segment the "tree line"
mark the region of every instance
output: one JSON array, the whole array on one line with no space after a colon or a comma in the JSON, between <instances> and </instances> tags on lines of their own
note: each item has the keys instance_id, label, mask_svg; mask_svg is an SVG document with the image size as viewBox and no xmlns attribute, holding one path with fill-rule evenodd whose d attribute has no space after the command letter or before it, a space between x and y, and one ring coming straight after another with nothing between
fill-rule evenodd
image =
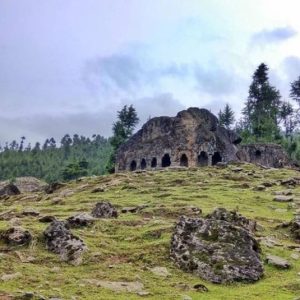
<instances>
[{"instance_id":1,"label":"tree line","mask_svg":"<svg viewBox=\"0 0 300 300\"><path fill-rule=\"evenodd\" d=\"M19 142L15 140L0 147L0 180L12 180L17 177L24 176L32 176L43 179L48 182L63 180L68 180L77 178L81 176L92 175L100 175L106 173L105 167L112 150L110 140L95 134L90 138L74 134L72 137L68 134L64 135L59 144L52 138L48 138L42 144L38 142L32 147L30 143L26 144L26 138L22 136Z\"/></svg>"},{"instance_id":2,"label":"tree line","mask_svg":"<svg viewBox=\"0 0 300 300\"><path fill-rule=\"evenodd\" d=\"M241 113L242 117L235 123L235 116L233 111L229 104L225 105L224 109L219 111L218 116L220 124L229 129L232 129L242 136L243 143L276 143L281 144L285 148L292 159L300 161L300 138L299 133L300 115L300 76L290 83L290 99L283 101L279 90L270 83L269 78L269 67L262 62L255 71L252 77L252 81L249 88L248 96Z\"/></svg>"},{"instance_id":3,"label":"tree line","mask_svg":"<svg viewBox=\"0 0 300 300\"><path fill-rule=\"evenodd\" d=\"M48 138L41 145L38 141L32 148L31 143L26 144L26 138L22 136L19 142L15 140L0 147L0 180L11 179L21 176L33 176L44 179L48 182L73 179L88 175L98 175L114 172L117 151L121 145L129 139L139 121L137 113L134 107L125 105L117 114L117 118L112 127L113 135L108 139L96 134L89 138L75 134L71 137L68 133L63 137L58 145L54 138ZM290 84L290 100L283 100L279 90L272 86L269 80L269 67L262 62L253 74L248 96L241 113L242 117L236 121L234 112L228 103L223 110L219 110L218 117L220 125L237 132L242 138L244 143L269 142L283 145L292 159L300 161L300 138L299 131L300 117L300 76Z\"/></svg>"}]
</instances>

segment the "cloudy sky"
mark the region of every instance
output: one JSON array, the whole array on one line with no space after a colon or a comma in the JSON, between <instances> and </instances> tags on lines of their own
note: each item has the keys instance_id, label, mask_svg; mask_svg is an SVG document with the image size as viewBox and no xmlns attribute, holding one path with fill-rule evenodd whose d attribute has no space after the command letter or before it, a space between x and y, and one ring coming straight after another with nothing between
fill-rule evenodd
<instances>
[{"instance_id":1,"label":"cloudy sky","mask_svg":"<svg viewBox=\"0 0 300 300\"><path fill-rule=\"evenodd\" d=\"M54 136L58 141L65 133L89 135L96 133L106 136L111 135L111 126L116 117L116 112L126 104L134 104L141 120L140 125L150 117L162 115L174 115L180 110L191 106L206 107L216 114L228 101L238 114L246 98L252 74L261 61L270 66L270 80L281 92L284 99L288 98L289 83L300 75L300 35L299 0L188 0L44 0L0 0L0 143L25 136L32 142Z\"/></svg>"}]
</instances>

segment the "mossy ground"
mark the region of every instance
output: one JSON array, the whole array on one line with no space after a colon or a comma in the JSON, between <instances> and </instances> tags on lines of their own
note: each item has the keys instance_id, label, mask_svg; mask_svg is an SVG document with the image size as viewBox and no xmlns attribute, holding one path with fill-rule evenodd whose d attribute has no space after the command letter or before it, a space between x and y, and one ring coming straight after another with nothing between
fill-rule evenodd
<instances>
[{"instance_id":1,"label":"mossy ground","mask_svg":"<svg viewBox=\"0 0 300 300\"><path fill-rule=\"evenodd\" d=\"M85 178L78 182L71 182L66 187L49 196L42 193L42 201L34 202L29 200L23 201L21 196L15 196L1 203L1 212L9 210L20 212L27 207L31 207L39 211L41 215L54 215L61 220L78 212L90 212L97 201L108 200L119 208L144 204L149 206L136 214L128 213L122 214L116 219L99 220L91 227L73 230L73 232L84 240L89 249L85 254L82 265L74 266L60 261L58 256L47 251L43 242L42 231L49 225L38 222L37 217L23 217L20 224L34 234L34 239L29 247L12 248L9 252L6 245L0 243L0 275L21 272L21 278L0 283L0 291L15 295L30 291L49 297L54 296L64 299L180 299L186 294L193 299L229 300L238 299L293 299L300 295L300 260L294 260L289 256L296 251L287 248L287 245L295 245L287 229L275 230L276 224L293 219L297 204L293 207L287 203L274 203L272 192L286 189L276 184L265 191L254 191L253 187L267 181L275 181L299 175L296 171L283 169L275 170L265 170L252 165L244 164L242 172L236 173L231 171L235 166L222 169L216 168L209 168L178 170L168 170L138 173L128 173L97 177ZM290 270L279 270L274 267L265 265L265 275L260 281L254 284L237 283L228 285L215 285L178 269L169 258L169 245L173 227L179 215L187 211L187 206L195 206L201 208L204 215L211 212L215 207L224 207L231 210L236 210L245 216L256 220L264 228L256 233L258 237L267 236L277 240L282 246L267 247L262 244L262 259L267 254L279 255L289 260L293 264ZM144 290L151 293L147 296L142 296L132 293L118 293L86 283L83 279L92 279L114 281L141 281L144 285ZM156 266L166 267L171 275L165 279L153 274L149 269ZM195 291L191 288L200 282L210 290L203 293ZM26 257L33 256L35 261L25 263L21 262L16 250ZM61 197L64 193L63 204L53 204L52 198ZM0 221L0 229L9 228L9 221ZM96 187L103 187L105 192L91 193ZM300 186L293 190L294 195L300 194ZM277 208L287 209L278 212ZM185 290L184 286L191 287Z\"/></svg>"}]
</instances>

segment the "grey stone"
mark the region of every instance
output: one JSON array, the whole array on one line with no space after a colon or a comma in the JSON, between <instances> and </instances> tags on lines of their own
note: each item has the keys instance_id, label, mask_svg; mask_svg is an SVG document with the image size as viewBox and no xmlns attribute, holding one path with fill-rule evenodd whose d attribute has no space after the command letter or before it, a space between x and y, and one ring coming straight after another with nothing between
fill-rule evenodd
<instances>
[{"instance_id":1,"label":"grey stone","mask_svg":"<svg viewBox=\"0 0 300 300\"><path fill-rule=\"evenodd\" d=\"M1 234L1 238L9 245L16 246L27 245L31 242L32 238L32 236L30 232L20 227L12 227L5 231Z\"/></svg>"},{"instance_id":2,"label":"grey stone","mask_svg":"<svg viewBox=\"0 0 300 300\"><path fill-rule=\"evenodd\" d=\"M267 263L274 266L278 268L285 269L291 268L289 267L291 266L290 264L287 260L277 256L273 255L267 255L266 260Z\"/></svg>"},{"instance_id":3,"label":"grey stone","mask_svg":"<svg viewBox=\"0 0 300 300\"><path fill-rule=\"evenodd\" d=\"M68 227L66 222L60 221L53 221L46 229L44 232L45 242L46 240L46 246L48 250L60 255L61 261L66 261L72 264L77 265L81 263L82 259L82 255L87 249L87 247L81 239L76 236L72 234Z\"/></svg>"},{"instance_id":4,"label":"grey stone","mask_svg":"<svg viewBox=\"0 0 300 300\"><path fill-rule=\"evenodd\" d=\"M106 201L102 201L97 203L91 213L92 216L96 218L117 218L118 216L117 210L116 209L111 203Z\"/></svg>"},{"instance_id":5,"label":"grey stone","mask_svg":"<svg viewBox=\"0 0 300 300\"><path fill-rule=\"evenodd\" d=\"M79 213L79 214L72 216L67 219L67 222L70 227L79 227L90 226L94 223L95 219L94 217L87 213Z\"/></svg>"},{"instance_id":6,"label":"grey stone","mask_svg":"<svg viewBox=\"0 0 300 300\"><path fill-rule=\"evenodd\" d=\"M289 202L293 201L293 197L291 196L277 195L279 196L275 196L273 200L273 201L280 202Z\"/></svg>"},{"instance_id":7,"label":"grey stone","mask_svg":"<svg viewBox=\"0 0 300 300\"><path fill-rule=\"evenodd\" d=\"M7 195L5 196L19 195L21 193L17 186L14 184L10 183L0 188L0 196L2 196Z\"/></svg>"},{"instance_id":8,"label":"grey stone","mask_svg":"<svg viewBox=\"0 0 300 300\"><path fill-rule=\"evenodd\" d=\"M204 279L216 283L223 283L237 281L244 281L251 282L259 280L263 274L263 266L259 256L260 248L258 243L249 231L251 221L245 221L242 216L236 216L235 212L226 213L224 209L214 212L206 218L188 218L183 216L179 219L172 237L170 253L171 257L180 268L186 271L191 272Z\"/></svg>"}]
</instances>

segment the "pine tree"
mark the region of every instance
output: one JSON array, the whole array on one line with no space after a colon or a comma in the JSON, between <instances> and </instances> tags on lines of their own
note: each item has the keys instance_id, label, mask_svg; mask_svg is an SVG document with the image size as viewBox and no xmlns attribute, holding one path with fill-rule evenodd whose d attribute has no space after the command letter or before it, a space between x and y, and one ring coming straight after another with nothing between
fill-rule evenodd
<instances>
[{"instance_id":1,"label":"pine tree","mask_svg":"<svg viewBox=\"0 0 300 300\"><path fill-rule=\"evenodd\" d=\"M279 91L274 87L270 85L268 75L268 66L262 62L254 73L252 82L249 89L249 95L243 112L245 125L251 136L253 136L255 141L273 141L279 138L279 134L280 130L278 125L281 102L280 98L281 98Z\"/></svg>"},{"instance_id":2,"label":"pine tree","mask_svg":"<svg viewBox=\"0 0 300 300\"><path fill-rule=\"evenodd\" d=\"M300 106L300 77L299 75L298 79L291 83L290 95L293 100L297 101Z\"/></svg>"},{"instance_id":3,"label":"pine tree","mask_svg":"<svg viewBox=\"0 0 300 300\"><path fill-rule=\"evenodd\" d=\"M117 151L121 144L127 141L127 140L132 134L135 127L139 121L135 108L131 105L128 107L126 104L122 109L122 110L118 112L118 121L113 124L113 136L110 141L113 148L113 151L110 157L110 159L106 167L106 168L109 173L113 173L115 168L115 163L116 155Z\"/></svg>"},{"instance_id":4,"label":"pine tree","mask_svg":"<svg viewBox=\"0 0 300 300\"><path fill-rule=\"evenodd\" d=\"M223 111L221 110L219 111L218 116L220 125L225 127L226 129L230 129L234 122L235 121L234 112L230 106L229 104L226 104Z\"/></svg>"}]
</instances>

